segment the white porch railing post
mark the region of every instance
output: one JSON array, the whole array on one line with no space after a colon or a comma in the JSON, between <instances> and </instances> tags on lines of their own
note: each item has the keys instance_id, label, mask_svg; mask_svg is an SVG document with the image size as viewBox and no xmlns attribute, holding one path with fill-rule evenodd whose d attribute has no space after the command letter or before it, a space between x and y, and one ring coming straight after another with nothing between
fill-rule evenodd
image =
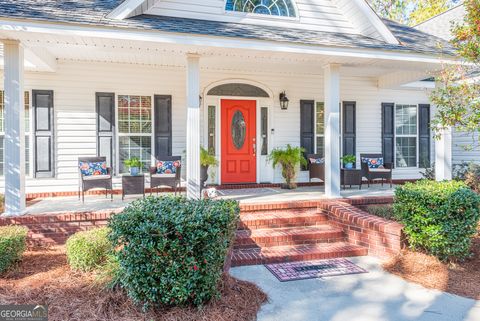
<instances>
[{"instance_id":1,"label":"white porch railing post","mask_svg":"<svg viewBox=\"0 0 480 321\"><path fill-rule=\"evenodd\" d=\"M435 177L437 181L450 180L452 179L452 127L441 130L441 139L435 141Z\"/></svg>"},{"instance_id":2,"label":"white porch railing post","mask_svg":"<svg viewBox=\"0 0 480 321\"><path fill-rule=\"evenodd\" d=\"M186 150L187 164L186 172L187 188L187 197L193 199L198 199L201 197L200 178L200 84L199 65L200 57L195 54L187 54L186 82L187 104L187 124L186 128L187 134Z\"/></svg>"},{"instance_id":3,"label":"white porch railing post","mask_svg":"<svg viewBox=\"0 0 480 321\"><path fill-rule=\"evenodd\" d=\"M5 182L5 215L20 215L24 213L26 204L25 197L25 149L24 94L23 84L24 70L24 57L23 48L18 41L10 40L3 41L4 47L4 95L5 117L5 138L4 142L5 158L4 168Z\"/></svg>"},{"instance_id":4,"label":"white porch railing post","mask_svg":"<svg viewBox=\"0 0 480 321\"><path fill-rule=\"evenodd\" d=\"M336 64L328 64L324 70L324 82L325 88L324 92L325 98L325 193L328 198L340 198L340 66Z\"/></svg>"}]
</instances>

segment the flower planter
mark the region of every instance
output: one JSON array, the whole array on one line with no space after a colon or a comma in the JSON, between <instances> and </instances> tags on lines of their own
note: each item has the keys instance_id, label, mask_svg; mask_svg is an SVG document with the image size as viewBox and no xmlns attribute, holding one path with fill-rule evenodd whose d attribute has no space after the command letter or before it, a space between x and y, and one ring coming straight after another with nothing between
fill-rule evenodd
<instances>
[{"instance_id":1,"label":"flower planter","mask_svg":"<svg viewBox=\"0 0 480 321\"><path fill-rule=\"evenodd\" d=\"M129 170L131 176L138 176L139 174L139 168L137 167L130 167Z\"/></svg>"}]
</instances>

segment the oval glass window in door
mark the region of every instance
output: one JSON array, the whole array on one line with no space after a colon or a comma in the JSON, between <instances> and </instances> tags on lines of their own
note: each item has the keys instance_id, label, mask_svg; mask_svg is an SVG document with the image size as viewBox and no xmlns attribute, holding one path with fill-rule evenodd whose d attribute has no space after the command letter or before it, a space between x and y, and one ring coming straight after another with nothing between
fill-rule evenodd
<instances>
[{"instance_id":1,"label":"oval glass window in door","mask_svg":"<svg viewBox=\"0 0 480 321\"><path fill-rule=\"evenodd\" d=\"M232 118L231 128L232 140L234 145L237 149L241 149L243 146L245 142L246 136L246 124L245 119L243 113L239 110L237 110L234 114Z\"/></svg>"}]
</instances>

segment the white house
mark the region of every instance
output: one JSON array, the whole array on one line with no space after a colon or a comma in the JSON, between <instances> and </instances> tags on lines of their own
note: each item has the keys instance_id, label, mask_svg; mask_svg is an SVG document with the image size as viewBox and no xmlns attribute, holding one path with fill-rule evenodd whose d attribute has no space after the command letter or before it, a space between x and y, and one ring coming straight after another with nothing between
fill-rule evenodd
<instances>
[{"instance_id":1,"label":"white house","mask_svg":"<svg viewBox=\"0 0 480 321\"><path fill-rule=\"evenodd\" d=\"M441 62L455 63L452 50L446 44L440 52L438 44L443 40L414 29L378 17L366 2L362 0L142 0L66 1L0 0L0 36L3 42L3 95L0 128L2 145L1 172L6 193L6 212L13 214L24 211L26 193L49 191L76 191L78 184L78 156L107 156L116 178L125 171L122 161L136 154L147 165L167 154L184 156L188 195L199 197L199 150L202 145L214 151L220 163L215 179L218 184L240 183L282 182L282 177L265 159L273 148L287 145L302 146L309 152L324 155L326 166L325 190L328 197L339 197L340 181L340 157L345 154L383 153L385 160L396 165L393 174L396 179L419 179L422 165L432 163L436 154L439 178L448 177L450 160L449 137L434 143L429 130L429 120L435 109L429 105L428 89L404 85L426 78L441 68ZM246 129L239 142L232 140L232 122L243 121ZM288 108L282 110L279 97L282 92L289 98ZM308 172L300 172L299 181L308 181Z\"/></svg>"},{"instance_id":2,"label":"white house","mask_svg":"<svg viewBox=\"0 0 480 321\"><path fill-rule=\"evenodd\" d=\"M461 4L414 27L419 30L441 38L449 42L454 37L452 33L452 26L456 24L461 24L464 20L466 13L465 4ZM452 139L452 153L453 163L457 164L475 162L480 162L480 150L477 145L470 149L470 147L475 144L471 133L465 133L454 129Z\"/></svg>"}]
</instances>

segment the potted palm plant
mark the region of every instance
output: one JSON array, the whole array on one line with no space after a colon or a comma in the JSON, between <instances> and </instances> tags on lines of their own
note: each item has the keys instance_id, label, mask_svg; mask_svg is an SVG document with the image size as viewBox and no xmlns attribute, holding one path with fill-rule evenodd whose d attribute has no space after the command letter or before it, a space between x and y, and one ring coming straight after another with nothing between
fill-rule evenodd
<instances>
[{"instance_id":1,"label":"potted palm plant","mask_svg":"<svg viewBox=\"0 0 480 321\"><path fill-rule=\"evenodd\" d=\"M205 148L201 147L200 157L201 171L200 176L201 174L200 180L201 178L201 187L203 187L205 183L208 179L208 171L210 166L216 166L218 165L218 161L216 160L215 156L209 153Z\"/></svg>"},{"instance_id":2,"label":"potted palm plant","mask_svg":"<svg viewBox=\"0 0 480 321\"><path fill-rule=\"evenodd\" d=\"M356 160L356 156L354 155L348 154L350 155L346 155L342 157L341 158L341 159L343 162L345 168L348 169L352 169L354 164L355 164Z\"/></svg>"},{"instance_id":3,"label":"potted palm plant","mask_svg":"<svg viewBox=\"0 0 480 321\"><path fill-rule=\"evenodd\" d=\"M130 175L135 176L139 175L140 169L142 169L143 166L142 163L138 157L133 157L124 161L124 165L129 168L129 171Z\"/></svg>"},{"instance_id":4,"label":"potted palm plant","mask_svg":"<svg viewBox=\"0 0 480 321\"><path fill-rule=\"evenodd\" d=\"M268 159L272 164L274 168L278 165L280 165L282 169L282 175L285 180L285 184L282 184L282 188L287 189L295 189L297 186L295 182L297 167L300 165L308 165L303 155L305 150L300 147L292 147L289 143L286 148L274 148L268 157Z\"/></svg>"}]
</instances>

